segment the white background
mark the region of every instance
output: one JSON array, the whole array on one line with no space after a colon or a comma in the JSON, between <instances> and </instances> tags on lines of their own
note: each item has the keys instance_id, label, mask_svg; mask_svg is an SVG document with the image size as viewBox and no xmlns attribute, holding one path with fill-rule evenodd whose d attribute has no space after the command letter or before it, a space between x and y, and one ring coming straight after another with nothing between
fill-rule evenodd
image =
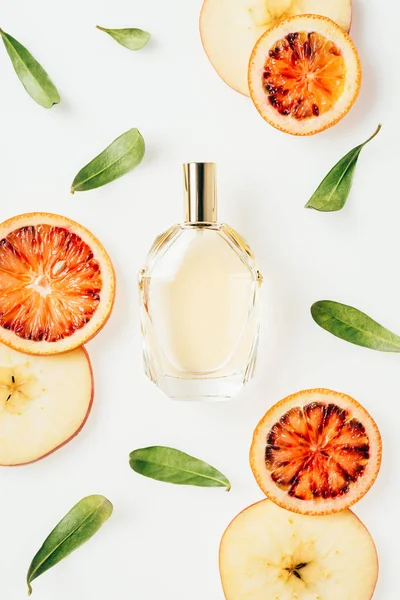
<instances>
[{"instance_id":1,"label":"white background","mask_svg":"<svg viewBox=\"0 0 400 600\"><path fill-rule=\"evenodd\" d=\"M97 388L93 412L83 432L69 445L35 465L0 470L0 596L9 600L26 598L25 576L31 558L53 526L83 495L104 493L114 503L114 515L93 540L34 582L34 596L43 600L87 599L163 600L222 600L217 561L219 538L233 516L262 497L248 466L248 449L254 427L269 406L288 394L309 387L327 387L353 395L370 411L380 426L384 442L384 460L377 484L355 509L372 533L380 553L381 574L375 600L398 599L400 462L399 424L400 356L374 352L344 343L318 328L308 314L312 302L329 298L356 306L400 334L399 283L399 74L398 51L399 4L393 0L354 0L353 36L364 64L364 79L360 98L349 116L331 130L309 139L293 138L274 130L261 119L249 100L229 90L213 71L202 49L197 28L201 0L68 0L2 0L0 26L27 46L48 71L61 93L63 103L46 112L29 98L16 77L4 49L0 49L0 84L1 220L27 211L51 211L76 219L93 231L109 250L118 276L118 292L114 312L106 328L89 346ZM236 400L226 404L189 404L169 402L142 374L136 276L154 236L182 218L181 162L212 159L219 164L220 217L241 232L251 243L265 277L263 341L256 380ZM232 479L232 491L174 487L142 478L130 470L127 456L132 449L153 444L172 445L210 462ZM146 159L136 171L103 189L71 196L68 189L76 172L121 133L138 126L147 143ZM383 132L362 152L349 203L340 213L322 214L302 208L321 179L342 154L371 135L380 121ZM154 35L150 45L141 52L132 53L95 28L96 23L108 27L142 27Z\"/></svg>"}]
</instances>

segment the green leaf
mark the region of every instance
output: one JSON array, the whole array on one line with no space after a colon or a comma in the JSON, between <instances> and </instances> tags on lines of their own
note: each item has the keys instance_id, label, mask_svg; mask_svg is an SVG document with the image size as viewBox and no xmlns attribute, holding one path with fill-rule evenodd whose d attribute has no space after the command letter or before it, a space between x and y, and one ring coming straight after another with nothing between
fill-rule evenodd
<instances>
[{"instance_id":1,"label":"green leaf","mask_svg":"<svg viewBox=\"0 0 400 600\"><path fill-rule=\"evenodd\" d=\"M118 43L127 48L134 51L142 49L147 44L151 37L150 33L146 31L139 29L135 28L115 29L109 29L98 26L96 26L98 30L105 32L117 41Z\"/></svg>"},{"instance_id":2,"label":"green leaf","mask_svg":"<svg viewBox=\"0 0 400 600\"><path fill-rule=\"evenodd\" d=\"M21 82L28 93L38 104L45 108L51 108L54 104L58 104L60 101L59 93L46 72L25 47L10 35L0 29L0 34L10 58L15 71Z\"/></svg>"},{"instance_id":3,"label":"green leaf","mask_svg":"<svg viewBox=\"0 0 400 600\"><path fill-rule=\"evenodd\" d=\"M172 448L160 446L156 446L136 450L131 452L129 462L132 469L136 472L147 477L164 482L181 485L189 485L203 487L224 487L229 491L231 486L229 480L221 473L213 467L208 464L185 453Z\"/></svg>"},{"instance_id":4,"label":"green leaf","mask_svg":"<svg viewBox=\"0 0 400 600\"><path fill-rule=\"evenodd\" d=\"M145 145L144 140L140 133L137 129L131 129L112 142L105 150L79 171L72 184L71 192L92 190L107 184L121 177L132 170L139 165L143 158L145 153Z\"/></svg>"},{"instance_id":5,"label":"green leaf","mask_svg":"<svg viewBox=\"0 0 400 600\"><path fill-rule=\"evenodd\" d=\"M31 582L35 579L56 564L91 538L111 515L113 510L112 504L104 497L100 495L93 495L84 498L73 507L69 512L58 524L46 539L32 561L27 574L27 580L29 596L32 592Z\"/></svg>"},{"instance_id":6,"label":"green leaf","mask_svg":"<svg viewBox=\"0 0 400 600\"><path fill-rule=\"evenodd\" d=\"M400 352L400 337L385 328L364 313L353 307L342 304L332 301L319 301L312 305L311 310L312 317L317 324L324 329L337 337L354 344L375 350L385 352Z\"/></svg>"},{"instance_id":7,"label":"green leaf","mask_svg":"<svg viewBox=\"0 0 400 600\"><path fill-rule=\"evenodd\" d=\"M361 151L365 145L369 143L380 131L381 126L380 124L374 134L362 144L354 148L339 161L331 170L323 180L308 202L305 206L307 208L312 208L319 211L326 212L337 211L342 209L346 202L350 192L357 162Z\"/></svg>"}]
</instances>

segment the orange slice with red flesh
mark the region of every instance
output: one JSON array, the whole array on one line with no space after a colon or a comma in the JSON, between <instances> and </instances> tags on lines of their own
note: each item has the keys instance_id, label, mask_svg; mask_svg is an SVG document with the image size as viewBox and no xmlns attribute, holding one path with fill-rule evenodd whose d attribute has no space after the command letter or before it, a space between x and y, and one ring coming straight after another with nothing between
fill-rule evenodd
<instances>
[{"instance_id":1,"label":"orange slice with red flesh","mask_svg":"<svg viewBox=\"0 0 400 600\"><path fill-rule=\"evenodd\" d=\"M279 402L268 411L256 428L251 446L250 459L251 467L258 484L264 493L274 502L283 508L303 514L327 514L343 510L353 505L363 497L375 482L381 464L382 443L378 427L365 409L355 400L347 395L323 389L303 391L288 397Z\"/></svg>"},{"instance_id":2,"label":"orange slice with red flesh","mask_svg":"<svg viewBox=\"0 0 400 600\"><path fill-rule=\"evenodd\" d=\"M46 355L66 352L81 346L94 336L106 322L111 312L115 295L115 277L111 261L100 242L85 228L65 217L46 213L31 213L14 217L0 225L0 341L14 349L30 354Z\"/></svg>"},{"instance_id":3,"label":"orange slice with red flesh","mask_svg":"<svg viewBox=\"0 0 400 600\"><path fill-rule=\"evenodd\" d=\"M305 15L291 18L268 30L258 41L253 51L249 65L249 85L251 97L258 111L265 120L279 130L295 135L312 135L327 129L342 119L352 107L358 97L362 75L360 60L354 44L348 34L334 22L328 18L315 15Z\"/></svg>"}]
</instances>

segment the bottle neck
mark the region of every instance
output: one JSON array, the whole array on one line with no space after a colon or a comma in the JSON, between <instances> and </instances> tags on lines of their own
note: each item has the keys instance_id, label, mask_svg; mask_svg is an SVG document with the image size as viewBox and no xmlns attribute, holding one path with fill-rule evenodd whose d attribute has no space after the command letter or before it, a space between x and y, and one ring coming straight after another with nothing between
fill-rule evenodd
<instances>
[{"instance_id":1,"label":"bottle neck","mask_svg":"<svg viewBox=\"0 0 400 600\"><path fill-rule=\"evenodd\" d=\"M185 225L210 226L217 224L217 195L216 188L215 167L215 163L186 163L184 167L185 211Z\"/></svg>"},{"instance_id":2,"label":"bottle neck","mask_svg":"<svg viewBox=\"0 0 400 600\"><path fill-rule=\"evenodd\" d=\"M186 228L191 228L196 229L194 228L211 229L218 229L220 226L220 224L216 222L196 221L185 221L181 226L181 227Z\"/></svg>"}]
</instances>

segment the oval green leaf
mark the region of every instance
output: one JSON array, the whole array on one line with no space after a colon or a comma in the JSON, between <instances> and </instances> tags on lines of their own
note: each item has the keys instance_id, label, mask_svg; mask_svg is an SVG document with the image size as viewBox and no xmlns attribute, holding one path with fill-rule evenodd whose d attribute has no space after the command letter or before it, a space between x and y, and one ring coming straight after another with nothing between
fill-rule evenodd
<instances>
[{"instance_id":1,"label":"oval green leaf","mask_svg":"<svg viewBox=\"0 0 400 600\"><path fill-rule=\"evenodd\" d=\"M381 126L380 124L374 134L362 144L354 148L339 161L331 170L321 183L308 202L305 207L324 212L329 212L341 210L344 206L348 198L351 188L357 163L360 153L364 146L370 142L380 131Z\"/></svg>"},{"instance_id":2,"label":"oval green leaf","mask_svg":"<svg viewBox=\"0 0 400 600\"><path fill-rule=\"evenodd\" d=\"M60 103L60 96L55 86L44 69L36 60L25 47L9 34L0 29L0 33L13 66L16 73L28 94L40 105L45 108L50 108L54 105Z\"/></svg>"},{"instance_id":3,"label":"oval green leaf","mask_svg":"<svg viewBox=\"0 0 400 600\"><path fill-rule=\"evenodd\" d=\"M151 447L140 449L131 452L129 462L132 469L136 472L147 477L160 481L180 485L187 485L203 487L225 487L229 492L231 485L229 481L223 474L213 467L206 463L183 452L172 448L160 446Z\"/></svg>"},{"instance_id":4,"label":"oval green leaf","mask_svg":"<svg viewBox=\"0 0 400 600\"><path fill-rule=\"evenodd\" d=\"M324 329L337 337L354 344L378 351L387 352L400 352L400 337L385 328L364 313L353 307L332 301L319 301L312 305L311 310L312 317L317 324Z\"/></svg>"},{"instance_id":5,"label":"oval green leaf","mask_svg":"<svg viewBox=\"0 0 400 600\"><path fill-rule=\"evenodd\" d=\"M121 177L131 171L141 163L145 153L145 145L144 140L138 129L131 129L123 134L115 140L101 153L79 171L74 180L71 187L71 193L91 190L105 185Z\"/></svg>"},{"instance_id":6,"label":"oval green leaf","mask_svg":"<svg viewBox=\"0 0 400 600\"><path fill-rule=\"evenodd\" d=\"M74 506L52 531L46 539L32 561L27 574L27 580L29 595L33 592L31 585L32 581L63 559L91 538L111 515L113 510L112 504L104 497L100 495L93 495L84 498Z\"/></svg>"},{"instance_id":7,"label":"oval green leaf","mask_svg":"<svg viewBox=\"0 0 400 600\"><path fill-rule=\"evenodd\" d=\"M151 37L150 33L146 31L139 29L135 28L113 29L104 28L99 26L96 26L99 30L104 32L111 36L114 39L121 45L129 49L134 51L142 49L149 41Z\"/></svg>"}]
</instances>

